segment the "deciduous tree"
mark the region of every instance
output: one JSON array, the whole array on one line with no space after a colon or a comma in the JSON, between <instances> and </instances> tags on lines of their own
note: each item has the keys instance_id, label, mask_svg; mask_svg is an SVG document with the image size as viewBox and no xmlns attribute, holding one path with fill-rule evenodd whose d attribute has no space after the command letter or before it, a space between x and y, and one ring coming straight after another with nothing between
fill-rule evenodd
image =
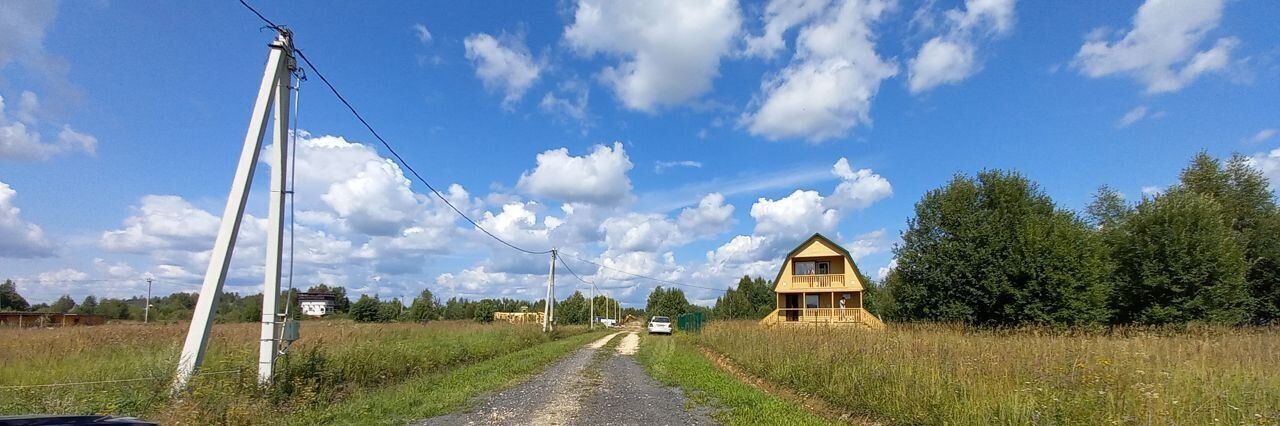
<instances>
[{"instance_id":1,"label":"deciduous tree","mask_svg":"<svg viewBox=\"0 0 1280 426\"><path fill-rule=\"evenodd\" d=\"M895 279L889 281L895 302L894 317L911 320L956 321L984 325L1048 324L1061 325L1095 324L1106 321L1108 290L1103 246L1084 221L1071 212L1058 208L1035 184L1017 173L984 170L975 177L957 176L944 187L928 192L915 208L915 217L910 219L902 243L894 249L898 260Z\"/></svg>"}]
</instances>

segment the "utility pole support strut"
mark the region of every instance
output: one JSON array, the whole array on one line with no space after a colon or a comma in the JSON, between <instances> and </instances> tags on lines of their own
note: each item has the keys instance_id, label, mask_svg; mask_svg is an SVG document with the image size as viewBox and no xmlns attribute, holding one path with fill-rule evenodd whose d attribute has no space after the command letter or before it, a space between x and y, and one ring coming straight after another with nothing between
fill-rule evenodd
<instances>
[{"instance_id":1,"label":"utility pole support strut","mask_svg":"<svg viewBox=\"0 0 1280 426\"><path fill-rule=\"evenodd\" d=\"M225 281L237 236L243 217L268 118L274 97L277 108L276 125L276 155L273 167L272 210L268 213L275 219L272 224L276 228L268 230L268 240L275 239L274 257L269 244L264 286L264 302L271 300L271 336L275 336L274 328L275 296L269 283L274 283L274 290L279 291L279 236L282 231L278 215L279 208L274 197L283 197L283 191L277 194L276 176L283 178L284 154L287 137L283 137L288 121L289 69L293 62L291 33L284 29L271 45L263 76L252 111L240 156L202 287L179 360L172 388L174 394L183 391L202 363L218 299ZM269 310L263 309L264 319Z\"/></svg>"}]
</instances>

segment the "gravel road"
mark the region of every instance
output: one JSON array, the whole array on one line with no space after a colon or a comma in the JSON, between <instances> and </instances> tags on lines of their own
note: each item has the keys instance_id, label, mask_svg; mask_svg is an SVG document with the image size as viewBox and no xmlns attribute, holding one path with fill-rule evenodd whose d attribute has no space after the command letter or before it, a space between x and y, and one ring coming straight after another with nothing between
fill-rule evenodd
<instances>
[{"instance_id":1,"label":"gravel road","mask_svg":"<svg viewBox=\"0 0 1280 426\"><path fill-rule=\"evenodd\" d=\"M678 389L664 386L652 379L636 361L634 357L639 331L628 331L607 336L573 353L522 384L472 401L472 409L424 420L415 425L676 425L715 424L708 409L685 410L686 400ZM621 339L617 348L606 344L613 338Z\"/></svg>"}]
</instances>

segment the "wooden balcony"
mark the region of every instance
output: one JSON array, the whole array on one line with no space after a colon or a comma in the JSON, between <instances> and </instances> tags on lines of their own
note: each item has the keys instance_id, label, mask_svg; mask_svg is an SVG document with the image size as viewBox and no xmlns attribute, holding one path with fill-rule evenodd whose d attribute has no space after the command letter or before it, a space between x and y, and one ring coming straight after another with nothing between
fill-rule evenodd
<instances>
[{"instance_id":1,"label":"wooden balcony","mask_svg":"<svg viewBox=\"0 0 1280 426\"><path fill-rule=\"evenodd\" d=\"M822 274L818 275L795 275L791 277L791 289L825 289L845 286L845 274Z\"/></svg>"},{"instance_id":2,"label":"wooden balcony","mask_svg":"<svg viewBox=\"0 0 1280 426\"><path fill-rule=\"evenodd\" d=\"M778 308L762 322L769 324L777 324L786 325L801 324L824 325L862 325L874 330L884 330L885 324L873 314L861 308Z\"/></svg>"}]
</instances>

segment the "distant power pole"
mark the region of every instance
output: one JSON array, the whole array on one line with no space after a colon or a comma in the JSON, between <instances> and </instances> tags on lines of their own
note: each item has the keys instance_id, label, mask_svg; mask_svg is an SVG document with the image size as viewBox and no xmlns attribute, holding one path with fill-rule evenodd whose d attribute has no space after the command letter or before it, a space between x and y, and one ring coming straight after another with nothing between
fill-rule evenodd
<instances>
[{"instance_id":1,"label":"distant power pole","mask_svg":"<svg viewBox=\"0 0 1280 426\"><path fill-rule=\"evenodd\" d=\"M146 280L148 284L147 294L144 306L144 324L149 322L149 310L151 305L152 285L153 279L149 277Z\"/></svg>"},{"instance_id":2,"label":"distant power pole","mask_svg":"<svg viewBox=\"0 0 1280 426\"><path fill-rule=\"evenodd\" d=\"M589 320L589 330L593 328L595 320L594 311L594 303L596 296L596 288L594 283L592 283L591 291L591 298Z\"/></svg>"},{"instance_id":3,"label":"distant power pole","mask_svg":"<svg viewBox=\"0 0 1280 426\"><path fill-rule=\"evenodd\" d=\"M550 332L554 327L554 302L555 270L557 255L556 249L551 250L549 275L548 280L546 300L544 307L543 328L543 332Z\"/></svg>"}]
</instances>

